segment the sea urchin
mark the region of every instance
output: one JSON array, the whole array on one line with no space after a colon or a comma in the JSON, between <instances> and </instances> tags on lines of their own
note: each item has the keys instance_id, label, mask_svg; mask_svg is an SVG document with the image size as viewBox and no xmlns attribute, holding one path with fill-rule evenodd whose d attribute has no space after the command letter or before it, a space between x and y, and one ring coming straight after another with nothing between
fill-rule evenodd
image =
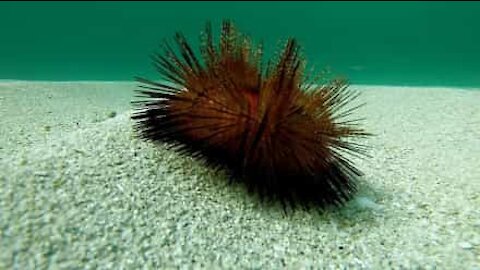
<instances>
[{"instance_id":1,"label":"sea urchin","mask_svg":"<svg viewBox=\"0 0 480 270\"><path fill-rule=\"evenodd\" d=\"M182 153L187 153L195 157L203 157L210 166L229 168L233 179L244 182L250 191L255 191L263 198L279 199L283 206L300 204L306 206L313 204L321 206L342 204L350 198L356 189L356 181L361 174L344 155L364 156L366 147L353 141L368 135L358 125L358 120L352 120L347 117L358 107L346 108L349 103L358 96L358 92L348 90L346 81L339 79L321 81L321 76L304 75L305 66L295 39L289 39L278 56L262 66L262 47L254 45L248 37L237 32L231 22L223 21L218 45L214 44L210 23L201 36L200 59L195 53L183 35L179 33L175 34L176 50L165 41L163 53L153 55L154 65L163 78L158 82L137 77L142 86L138 93L144 99L133 102L137 106L132 118L141 137L148 140L166 143Z\"/></svg>"}]
</instances>

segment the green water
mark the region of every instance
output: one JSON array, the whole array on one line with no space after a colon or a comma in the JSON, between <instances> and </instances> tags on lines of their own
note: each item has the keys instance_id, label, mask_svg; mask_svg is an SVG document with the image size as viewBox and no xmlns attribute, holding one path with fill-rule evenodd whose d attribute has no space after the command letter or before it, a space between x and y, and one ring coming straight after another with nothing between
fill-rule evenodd
<instances>
[{"instance_id":1,"label":"green water","mask_svg":"<svg viewBox=\"0 0 480 270\"><path fill-rule=\"evenodd\" d=\"M480 2L453 2L180 2L4 2L0 3L0 79L51 80L131 80L134 75L155 76L148 56L164 38L170 38L176 30L182 30L195 44L206 19L218 24L224 18L233 19L241 30L264 42L267 47L275 48L277 41L292 36L299 40L310 63L319 67L330 66L334 72L348 76L353 83L364 84L445 86L480 87Z\"/></svg>"}]
</instances>

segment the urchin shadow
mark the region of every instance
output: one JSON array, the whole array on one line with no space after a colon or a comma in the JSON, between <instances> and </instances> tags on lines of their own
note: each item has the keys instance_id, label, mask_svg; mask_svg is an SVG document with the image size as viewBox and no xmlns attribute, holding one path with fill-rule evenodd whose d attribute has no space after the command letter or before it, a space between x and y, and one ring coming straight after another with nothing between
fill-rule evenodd
<instances>
[{"instance_id":1,"label":"urchin shadow","mask_svg":"<svg viewBox=\"0 0 480 270\"><path fill-rule=\"evenodd\" d=\"M231 205L227 208L238 208L237 210L262 213L268 216L280 216L283 218L290 218L301 215L317 216L318 221L336 220L341 223L347 219L351 222L366 222L374 220L376 216L382 212L382 206L376 203L379 192L372 187L366 179L362 178L357 183L357 190L349 200L340 205L330 205L320 206L312 202L304 202L293 205L282 205L282 201L276 198L269 198L261 197L257 192L253 192L241 181L236 180L227 168L209 166L207 161L201 157L196 157L186 156L171 149L162 143L155 146L160 150L155 152L155 163L165 167L167 171L173 170L182 171L179 175L189 175L196 176L198 182L203 182L203 192L209 193L207 197L216 197L215 201ZM180 167L175 167L169 168L171 165L170 158L179 160ZM206 194L196 193L191 193L190 196L201 196L203 200ZM183 179L179 178L179 181L192 181L191 176ZM167 151L173 155L169 158L164 158ZM184 191L188 193L189 189Z\"/></svg>"}]
</instances>

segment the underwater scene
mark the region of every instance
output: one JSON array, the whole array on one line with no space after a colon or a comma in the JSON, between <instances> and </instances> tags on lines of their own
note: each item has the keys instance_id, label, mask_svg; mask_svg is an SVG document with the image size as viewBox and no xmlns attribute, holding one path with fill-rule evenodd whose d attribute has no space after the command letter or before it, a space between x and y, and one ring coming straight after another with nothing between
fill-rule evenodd
<instances>
[{"instance_id":1,"label":"underwater scene","mask_svg":"<svg viewBox=\"0 0 480 270\"><path fill-rule=\"evenodd\" d=\"M454 1L170 1L22 2L6 1L0 5L0 269L459 269L480 270L480 2Z\"/></svg>"}]
</instances>

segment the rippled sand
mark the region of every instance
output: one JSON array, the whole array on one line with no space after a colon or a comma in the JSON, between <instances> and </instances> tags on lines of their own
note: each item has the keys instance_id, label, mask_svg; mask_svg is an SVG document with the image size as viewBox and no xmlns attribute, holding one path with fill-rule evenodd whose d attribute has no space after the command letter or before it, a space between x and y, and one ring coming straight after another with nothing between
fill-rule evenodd
<instances>
[{"instance_id":1,"label":"rippled sand","mask_svg":"<svg viewBox=\"0 0 480 270\"><path fill-rule=\"evenodd\" d=\"M285 217L281 206L274 204L261 204L256 197L248 195L242 186L226 184L226 174L207 169L202 162L138 140L134 136L130 119L133 82L26 82L2 81L0 88L0 269L67 268L159 268L193 265L203 268L260 268L265 269L321 267L380 269L404 268L477 269L480 265L480 91L442 88L411 88L379 86L351 86L364 92L361 99L368 104L357 113L366 117L366 128L377 135L368 139L372 158L356 163L366 173L358 196L346 207L321 213L298 211Z\"/></svg>"}]
</instances>

